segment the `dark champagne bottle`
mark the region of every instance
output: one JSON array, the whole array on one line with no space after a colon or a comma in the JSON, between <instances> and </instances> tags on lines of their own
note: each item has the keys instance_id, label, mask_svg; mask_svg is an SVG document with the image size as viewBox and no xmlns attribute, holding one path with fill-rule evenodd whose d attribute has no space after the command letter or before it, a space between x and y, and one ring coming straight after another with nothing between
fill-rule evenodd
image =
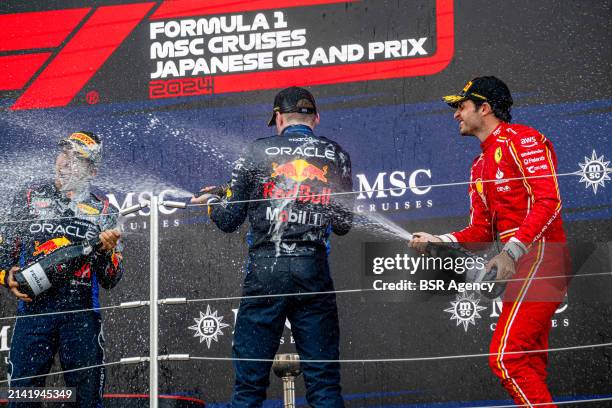
<instances>
[{"instance_id":1,"label":"dark champagne bottle","mask_svg":"<svg viewBox=\"0 0 612 408\"><path fill-rule=\"evenodd\" d=\"M76 268L80 267L86 258L96 249L101 245L99 238L90 241L88 240L58 249L22 270L15 274L15 279L19 286L19 291L33 298L34 298L53 287L58 287L64 284L70 279Z\"/></svg>"},{"instance_id":2,"label":"dark champagne bottle","mask_svg":"<svg viewBox=\"0 0 612 408\"><path fill-rule=\"evenodd\" d=\"M452 258L469 257L475 258L476 255L453 243L429 243L426 248L426 253L434 257L439 257L443 258L448 257ZM497 268L493 267L488 273L483 269L475 268L464 273L462 278L467 282L473 282L477 283L484 282L495 282L497 275ZM479 293L490 299L494 299L500 296L505 290L506 286L506 282L498 282L493 285L492 291L483 290Z\"/></svg>"}]
</instances>

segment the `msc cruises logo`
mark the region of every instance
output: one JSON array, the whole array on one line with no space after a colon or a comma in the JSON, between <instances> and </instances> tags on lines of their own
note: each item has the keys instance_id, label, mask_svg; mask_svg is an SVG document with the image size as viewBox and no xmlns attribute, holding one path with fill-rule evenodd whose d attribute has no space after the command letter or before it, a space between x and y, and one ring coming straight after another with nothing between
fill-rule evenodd
<instances>
[{"instance_id":1,"label":"msc cruises logo","mask_svg":"<svg viewBox=\"0 0 612 408\"><path fill-rule=\"evenodd\" d=\"M193 337L200 337L200 343L206 342L208 348L210 349L213 340L218 343L218 336L223 335L223 329L230 326L223 322L223 316L219 316L217 311L212 312L210 305L207 305L206 313L200 312L200 318L193 318L196 324L189 327L190 330L194 330L195 332Z\"/></svg>"},{"instance_id":2,"label":"msc cruises logo","mask_svg":"<svg viewBox=\"0 0 612 408\"><path fill-rule=\"evenodd\" d=\"M598 156L594 149L590 158L585 156L585 160L584 163L579 163L580 169L578 173L581 177L580 182L585 182L585 188L592 187L594 194L597 194L598 186L605 187L605 182L611 180L609 174L612 170L609 166L611 161L605 161L604 156Z\"/></svg>"},{"instance_id":3,"label":"msc cruises logo","mask_svg":"<svg viewBox=\"0 0 612 408\"><path fill-rule=\"evenodd\" d=\"M475 297L474 293L468 294L464 293L457 296L455 301L451 301L451 307L444 310L446 312L451 314L450 320L456 320L456 325L458 326L462 324L464 328L465 332L467 332L469 324L475 325L475 320L482 317L479 312L487 308L479 305L480 300Z\"/></svg>"}]
</instances>

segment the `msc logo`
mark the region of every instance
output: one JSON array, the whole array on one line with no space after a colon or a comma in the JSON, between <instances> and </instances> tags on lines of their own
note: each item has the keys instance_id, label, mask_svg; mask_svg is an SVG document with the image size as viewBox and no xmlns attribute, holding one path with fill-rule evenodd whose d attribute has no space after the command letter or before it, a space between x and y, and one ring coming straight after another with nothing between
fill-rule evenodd
<instances>
[{"instance_id":1,"label":"msc logo","mask_svg":"<svg viewBox=\"0 0 612 408\"><path fill-rule=\"evenodd\" d=\"M114 194L106 194L110 204L121 210L132 206L136 203L143 204L148 204L153 194L150 192L144 191L139 193L129 192L124 196L122 201ZM158 196L158 201L164 201L167 197L180 196L180 192L171 189L167 189L160 192ZM170 215L178 210L175 208L167 208L164 206L159 206L159 212L166 215ZM144 216L148 216L150 212L148 209L142 209L138 213L126 215L125 217L136 217L137 215Z\"/></svg>"},{"instance_id":2,"label":"msc logo","mask_svg":"<svg viewBox=\"0 0 612 408\"><path fill-rule=\"evenodd\" d=\"M208 348L210 349L213 340L218 343L218 336L223 335L223 329L230 325L223 323L223 316L219 316L217 311L212 312L210 305L207 305L206 313L200 312L200 318L193 318L196 324L187 328L195 331L193 337L200 337L200 343L206 342Z\"/></svg>"},{"instance_id":3,"label":"msc logo","mask_svg":"<svg viewBox=\"0 0 612 408\"><path fill-rule=\"evenodd\" d=\"M356 199L372 198L376 192L376 198L387 198L387 191L391 196L398 197L403 196L409 189L413 194L420 195L426 194L431 190L431 186L427 186L421 187L417 186L417 178L421 175L425 176L431 181L431 169L418 169L413 172L407 177L405 171L394 171L387 176L386 172L378 173L373 183L369 182L365 174L355 175L359 181L359 189L360 193ZM387 188L389 184L392 188Z\"/></svg>"},{"instance_id":4,"label":"msc logo","mask_svg":"<svg viewBox=\"0 0 612 408\"><path fill-rule=\"evenodd\" d=\"M376 202L370 202L366 204L360 204L356 205L355 209L358 213L365 212L390 211L409 210L413 209L418 210L422 208L429 208L433 207L433 199L421 200L420 196L415 200L405 200L399 201L395 198L403 197L409 190L412 194L419 196L425 195L431 190L432 186L428 185L432 177L430 169L418 169L410 173L399 171L394 171L390 173L384 172L378 173L373 182L364 174L356 174L359 184L359 194L356 200L376 199Z\"/></svg>"},{"instance_id":5,"label":"msc logo","mask_svg":"<svg viewBox=\"0 0 612 408\"><path fill-rule=\"evenodd\" d=\"M457 296L455 301L451 301L451 307L444 310L446 312L451 314L450 320L456 320L456 326L464 325L463 326L466 333L470 324L475 326L475 320L482 317L479 312L487 308L479 305L480 299L476 299L474 293L468 294L464 293Z\"/></svg>"},{"instance_id":6,"label":"msc logo","mask_svg":"<svg viewBox=\"0 0 612 408\"><path fill-rule=\"evenodd\" d=\"M585 156L585 163L579 163L581 177L580 182L585 182L585 188L592 187L594 194L597 194L597 190L599 186L603 188L605 187L605 182L611 180L609 174L612 170L609 166L611 161L605 161L604 156L598 156L594 149L590 158Z\"/></svg>"}]
</instances>

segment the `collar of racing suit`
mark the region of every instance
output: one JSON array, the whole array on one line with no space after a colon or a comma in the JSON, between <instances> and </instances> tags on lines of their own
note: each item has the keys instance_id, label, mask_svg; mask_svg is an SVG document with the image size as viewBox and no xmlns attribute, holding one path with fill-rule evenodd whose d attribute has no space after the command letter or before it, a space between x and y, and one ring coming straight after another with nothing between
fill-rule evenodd
<instances>
[{"instance_id":1,"label":"collar of racing suit","mask_svg":"<svg viewBox=\"0 0 612 408\"><path fill-rule=\"evenodd\" d=\"M481 148L483 152L487 150L490 146L494 144L497 139L497 135L498 137L501 133L501 130L505 127L506 123L505 122L501 122L487 137L481 144Z\"/></svg>"},{"instance_id":2,"label":"collar of racing suit","mask_svg":"<svg viewBox=\"0 0 612 408\"><path fill-rule=\"evenodd\" d=\"M74 195L70 198L68 197L67 192L59 190L54 182L50 182L53 193L62 200L66 202L72 202L79 203L85 201L89 197L90 193L90 186L88 182L83 188L78 191L71 191Z\"/></svg>"},{"instance_id":3,"label":"collar of racing suit","mask_svg":"<svg viewBox=\"0 0 612 408\"><path fill-rule=\"evenodd\" d=\"M309 126L300 124L295 124L297 125L291 125L287 127L282 131L281 136L285 135L287 133L293 133L314 134L313 130Z\"/></svg>"}]
</instances>

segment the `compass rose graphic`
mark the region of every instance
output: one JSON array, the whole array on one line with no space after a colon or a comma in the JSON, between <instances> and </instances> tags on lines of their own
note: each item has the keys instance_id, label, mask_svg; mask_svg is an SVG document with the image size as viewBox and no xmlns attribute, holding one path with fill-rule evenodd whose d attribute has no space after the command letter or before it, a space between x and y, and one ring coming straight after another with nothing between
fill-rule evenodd
<instances>
[{"instance_id":1,"label":"compass rose graphic","mask_svg":"<svg viewBox=\"0 0 612 408\"><path fill-rule=\"evenodd\" d=\"M475 319L482 317L479 312L487 308L479 305L480 299L476 299L474 293L468 295L464 293L462 294L458 294L455 301L451 301L451 307L444 310L446 312L451 314L450 320L456 320L456 326L463 324L466 333L470 324L475 325Z\"/></svg>"},{"instance_id":2,"label":"compass rose graphic","mask_svg":"<svg viewBox=\"0 0 612 408\"><path fill-rule=\"evenodd\" d=\"M585 156L585 163L579 163L580 169L578 173L581 177L580 182L585 182L585 188L592 187L595 195L600 185L603 189L605 186L605 182L611 180L609 174L612 170L609 166L611 161L605 161L604 156L598 156L594 149L590 158Z\"/></svg>"},{"instance_id":3,"label":"compass rose graphic","mask_svg":"<svg viewBox=\"0 0 612 408\"><path fill-rule=\"evenodd\" d=\"M200 312L200 318L193 318L196 324L189 327L190 330L194 330L195 332L193 337L200 337L200 343L206 342L208 348L210 349L212 341L218 342L218 336L223 334L222 330L230 325L223 323L223 316L218 316L218 311L212 312L210 305L207 305L206 313Z\"/></svg>"}]
</instances>

